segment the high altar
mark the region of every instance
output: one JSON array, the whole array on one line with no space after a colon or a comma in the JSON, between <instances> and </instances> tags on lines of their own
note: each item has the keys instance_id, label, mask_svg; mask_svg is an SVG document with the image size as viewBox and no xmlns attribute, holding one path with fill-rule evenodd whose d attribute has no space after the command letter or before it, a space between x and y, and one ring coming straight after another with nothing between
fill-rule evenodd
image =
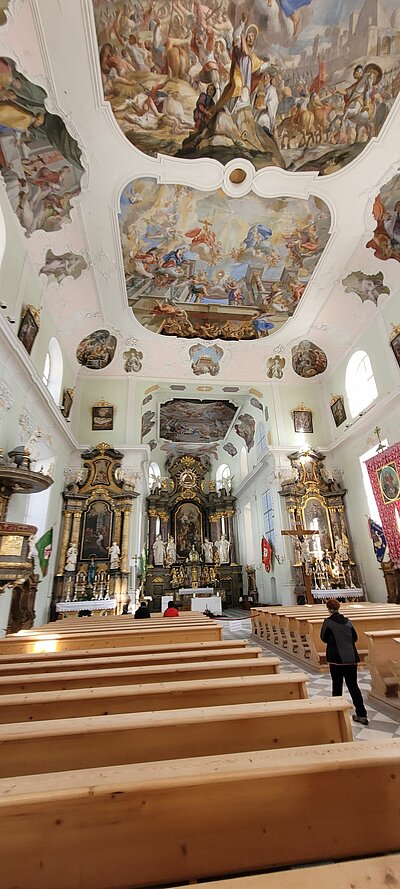
<instances>
[{"instance_id":1,"label":"high altar","mask_svg":"<svg viewBox=\"0 0 400 889\"><path fill-rule=\"evenodd\" d=\"M295 594L299 600L321 601L329 597L335 589L335 595L345 599L363 599L363 592L359 585L357 567L352 557L350 546L350 539L345 510L344 499L346 492L328 473L324 465L325 456L310 448L304 453L300 451L289 455L292 470L290 478L282 484L280 495L285 499L289 520L289 529L286 533L293 538L294 548L293 571L295 583Z\"/></svg>"},{"instance_id":2,"label":"high altar","mask_svg":"<svg viewBox=\"0 0 400 889\"><path fill-rule=\"evenodd\" d=\"M214 483L205 480L208 468L200 459L189 455L176 457L169 465L169 477L155 484L147 500L148 510L148 541L149 565L146 576L145 594L152 598L154 610L159 611L161 607L161 597L169 594L185 603L185 596L178 591L185 589L213 588L218 592L227 607L237 607L243 592L242 568L237 562L237 551L234 518L236 499L225 487L216 492Z\"/></svg>"}]
</instances>

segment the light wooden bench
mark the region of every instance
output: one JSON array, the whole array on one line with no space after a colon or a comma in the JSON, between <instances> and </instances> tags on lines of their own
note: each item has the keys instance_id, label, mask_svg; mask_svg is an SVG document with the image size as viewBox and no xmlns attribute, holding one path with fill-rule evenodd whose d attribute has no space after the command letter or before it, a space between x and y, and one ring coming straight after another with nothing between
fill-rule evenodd
<instances>
[{"instance_id":1,"label":"light wooden bench","mask_svg":"<svg viewBox=\"0 0 400 889\"><path fill-rule=\"evenodd\" d=\"M344 859L398 850L400 831L400 813L398 789L400 778L400 740L389 740L378 748L374 742L359 742L217 756L47 774L0 779L0 851L2 870L2 889L55 889L131 889L256 871L329 859L336 849ZM238 841L237 834L239 824L249 825L245 842Z\"/></svg>"},{"instance_id":2,"label":"light wooden bench","mask_svg":"<svg viewBox=\"0 0 400 889\"><path fill-rule=\"evenodd\" d=\"M0 777L97 767L210 755L304 746L310 744L328 744L352 741L352 730L348 714L352 706L343 698L316 698L305 700L252 704L159 712L53 720L0 726Z\"/></svg>"},{"instance_id":3,"label":"light wooden bench","mask_svg":"<svg viewBox=\"0 0 400 889\"><path fill-rule=\"evenodd\" d=\"M67 672L48 673L32 676L25 674L18 676L0 677L0 695L53 691L83 688L94 688L163 682L192 681L205 679L241 676L259 676L279 673L280 661L278 657L220 661L209 661L202 663L170 664L166 665L126 666L121 668L91 669Z\"/></svg>"},{"instance_id":4,"label":"light wooden bench","mask_svg":"<svg viewBox=\"0 0 400 889\"><path fill-rule=\"evenodd\" d=\"M214 882L206 882L196 883L196 889L322 889L387 889L400 885L400 854L394 854L371 858L367 858L337 863L309 867L297 868L287 871L246 876ZM181 886L180 889L189 889L189 885Z\"/></svg>"},{"instance_id":5,"label":"light wooden bench","mask_svg":"<svg viewBox=\"0 0 400 889\"><path fill-rule=\"evenodd\" d=\"M29 676L45 673L53 673L76 670L108 669L126 667L177 664L188 664L215 661L258 659L266 652L257 646L252 646L233 648L216 648L219 643L215 642L213 648L188 651L125 655L125 648L120 655L117 649L110 649L108 657L68 657L67 651L60 660L48 659L44 656L39 662L35 660L3 664L0 660L0 677L17 676L29 672Z\"/></svg>"},{"instance_id":6,"label":"light wooden bench","mask_svg":"<svg viewBox=\"0 0 400 889\"><path fill-rule=\"evenodd\" d=\"M51 651L31 653L4 654L0 644L0 669L5 665L32 664L55 663L65 660L95 659L99 657L107 659L116 656L137 656L153 654L198 653L217 649L220 651L224 650L239 649L253 650L247 639L236 639L234 640L220 640L208 642L183 642L138 646L126 646L121 649L101 648L89 650L85 649L63 652Z\"/></svg>"},{"instance_id":7,"label":"light wooden bench","mask_svg":"<svg viewBox=\"0 0 400 889\"><path fill-rule=\"evenodd\" d=\"M2 695L0 699L0 724L86 716L98 716L111 714L225 705L281 700L294 700L307 698L306 675L301 673L285 673L277 675L202 680L102 688L88 688L54 692L40 692L28 694Z\"/></svg>"},{"instance_id":8,"label":"light wooden bench","mask_svg":"<svg viewBox=\"0 0 400 889\"><path fill-rule=\"evenodd\" d=\"M380 699L390 698L392 703L396 703L396 697L400 706L399 694L400 684L400 646L396 638L400 635L400 621L397 629L375 630L366 632L368 647L368 664L371 674L371 695Z\"/></svg>"},{"instance_id":9,"label":"light wooden bench","mask_svg":"<svg viewBox=\"0 0 400 889\"><path fill-rule=\"evenodd\" d=\"M96 630L91 633L81 633L77 631L58 635L56 630L50 634L33 633L25 636L9 636L0 641L0 654L11 654L43 652L55 642L57 646L57 651L67 651L83 649L116 648L138 645L172 644L184 642L219 641L222 637L222 628L219 624L209 621L208 625L197 625L177 626L162 628L154 628L150 626L146 629L138 628L123 630L100 631Z\"/></svg>"}]
</instances>

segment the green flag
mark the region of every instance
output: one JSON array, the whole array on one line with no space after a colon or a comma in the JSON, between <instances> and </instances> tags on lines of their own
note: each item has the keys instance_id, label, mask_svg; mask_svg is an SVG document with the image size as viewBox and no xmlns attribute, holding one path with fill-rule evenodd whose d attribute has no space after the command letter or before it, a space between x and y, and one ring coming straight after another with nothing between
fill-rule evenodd
<instances>
[{"instance_id":1,"label":"green flag","mask_svg":"<svg viewBox=\"0 0 400 889\"><path fill-rule=\"evenodd\" d=\"M38 555L42 576L45 577L47 573L50 558L52 550L53 529L51 527L36 543L36 548Z\"/></svg>"}]
</instances>

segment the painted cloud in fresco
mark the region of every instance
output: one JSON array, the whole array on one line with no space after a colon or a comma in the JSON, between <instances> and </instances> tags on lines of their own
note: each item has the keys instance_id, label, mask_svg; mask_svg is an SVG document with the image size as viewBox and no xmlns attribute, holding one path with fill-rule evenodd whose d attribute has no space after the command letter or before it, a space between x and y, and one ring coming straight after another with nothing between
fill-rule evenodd
<instances>
[{"instance_id":1,"label":"painted cloud in fresco","mask_svg":"<svg viewBox=\"0 0 400 889\"><path fill-rule=\"evenodd\" d=\"M74 253L70 251L66 253L57 255L50 249L46 252L45 262L39 273L43 274L49 278L53 277L59 284L65 277L70 277L77 279L88 266L86 261L82 255Z\"/></svg>"},{"instance_id":2,"label":"painted cloud in fresco","mask_svg":"<svg viewBox=\"0 0 400 889\"><path fill-rule=\"evenodd\" d=\"M312 169L326 175L350 163L382 128L400 88L400 12L397 0L342 0L336 3L323 0L204 0L156 0L151 4L128 0L93 0L104 94L110 102L116 120L130 142L152 157L160 153L187 158L212 157L224 163L239 156L250 159L257 168L273 165L292 170Z\"/></svg>"},{"instance_id":3,"label":"painted cloud in fresco","mask_svg":"<svg viewBox=\"0 0 400 889\"><path fill-rule=\"evenodd\" d=\"M265 199L252 194L239 198L230 198L221 191L203 193L185 186L159 185L154 179L144 178L130 184L123 193L121 201L120 228L129 303L138 321L150 330L163 335L212 340L248 340L263 337L280 328L294 312L329 238L330 214L324 202L312 196L307 200L286 197Z\"/></svg>"},{"instance_id":4,"label":"painted cloud in fresco","mask_svg":"<svg viewBox=\"0 0 400 889\"><path fill-rule=\"evenodd\" d=\"M84 366L90 369L97 370L103 369L109 365L113 359L117 343L117 338L105 329L101 329L95 331L83 339L77 347L76 356L79 363Z\"/></svg>"},{"instance_id":5,"label":"painted cloud in fresco","mask_svg":"<svg viewBox=\"0 0 400 889\"><path fill-rule=\"evenodd\" d=\"M382 187L374 203L373 213L376 223L376 228L372 239L367 243L367 247L373 249L376 257L381 260L394 259L400 262L400 175L398 174L391 179L387 184Z\"/></svg>"},{"instance_id":6,"label":"painted cloud in fresco","mask_svg":"<svg viewBox=\"0 0 400 889\"><path fill-rule=\"evenodd\" d=\"M327 369L327 357L320 347L308 340L303 340L292 348L292 365L295 373L304 378L309 378L322 373Z\"/></svg>"},{"instance_id":7,"label":"painted cloud in fresco","mask_svg":"<svg viewBox=\"0 0 400 889\"><path fill-rule=\"evenodd\" d=\"M347 277L341 280L346 293L354 292L359 296L362 302L370 300L377 305L379 296L385 294L390 294L390 288L384 285L384 277L381 271L375 274L367 274L360 271L350 273Z\"/></svg>"},{"instance_id":8,"label":"painted cloud in fresco","mask_svg":"<svg viewBox=\"0 0 400 889\"><path fill-rule=\"evenodd\" d=\"M0 61L0 167L9 200L27 236L40 229L49 232L59 230L70 215L73 200L80 192L80 183L83 172L80 150L77 143L70 135L61 118L47 111L45 104L48 95L41 87L31 82L18 71L13 61L1 56Z\"/></svg>"}]
</instances>

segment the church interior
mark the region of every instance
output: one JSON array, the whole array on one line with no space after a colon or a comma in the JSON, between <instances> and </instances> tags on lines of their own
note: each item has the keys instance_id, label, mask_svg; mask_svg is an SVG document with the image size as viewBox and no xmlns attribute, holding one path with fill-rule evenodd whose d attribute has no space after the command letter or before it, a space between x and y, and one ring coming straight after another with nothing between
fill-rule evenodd
<instances>
[{"instance_id":1,"label":"church interior","mask_svg":"<svg viewBox=\"0 0 400 889\"><path fill-rule=\"evenodd\" d=\"M0 815L1 889L133 889L195 885L228 889L377 889L400 886L400 191L400 6L393 0L125 0L0 0ZM345 627L352 644L343 650L337 626Z\"/></svg>"}]
</instances>

